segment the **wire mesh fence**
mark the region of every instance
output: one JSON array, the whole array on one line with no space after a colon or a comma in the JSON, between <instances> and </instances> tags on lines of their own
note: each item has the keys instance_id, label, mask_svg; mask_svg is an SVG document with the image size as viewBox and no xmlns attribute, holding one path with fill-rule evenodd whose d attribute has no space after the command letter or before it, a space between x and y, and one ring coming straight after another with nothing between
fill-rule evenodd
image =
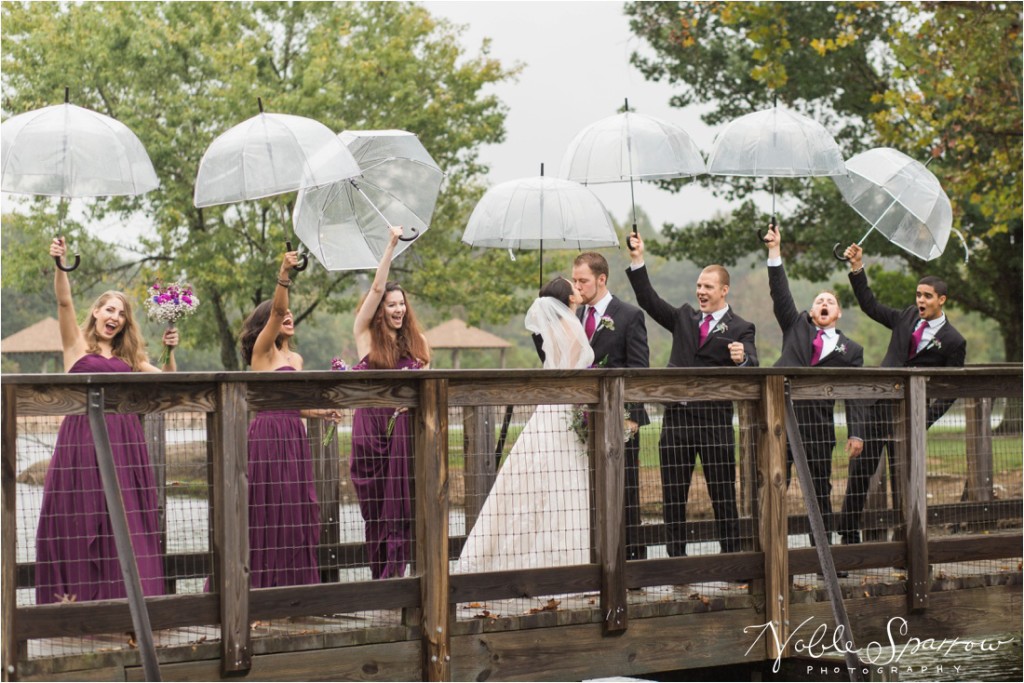
<instances>
[{"instance_id":1,"label":"wire mesh fence","mask_svg":"<svg viewBox=\"0 0 1024 683\"><path fill-rule=\"evenodd\" d=\"M335 426L290 410L251 413L248 435L248 526L253 589L380 580L417 575L415 537L414 429L418 409L364 407L344 410ZM479 406L448 409L449 570L454 575L596 563L597 507L595 488L594 404ZM632 437L624 428L627 560L695 556L756 549L757 457L760 405L751 400L647 403L649 421ZM102 520L106 507L81 417L17 417L17 605L123 597L115 549ZM214 451L206 413L106 416L146 595L215 592L211 510ZM1021 470L1020 399L963 399L949 407L927 430L926 474L929 536L997 533L1020 528ZM906 425L892 400L859 411L842 399L833 406L805 405L796 408L819 502L834 542L857 531L863 541L898 540L904 531L898 478L890 474L906 444ZM399 608L252 622L254 637L403 626L410 616ZM463 620L555 610L592 609L600 602L597 592L568 592L457 605L455 618ZM628 595L630 604L690 600L703 595L749 589L743 582L708 581L686 585L647 586ZM56 656L128 645L128 634L52 639L29 645L30 656ZM934 568L937 577L1020 571L1020 557L943 564ZM213 624L156 633L157 646L192 644L220 637ZM796 475L792 475L786 498L790 523L807 516ZM798 524L788 540L791 548L808 546L807 528ZM877 580L900 581L899 567L875 571Z\"/></svg>"}]
</instances>

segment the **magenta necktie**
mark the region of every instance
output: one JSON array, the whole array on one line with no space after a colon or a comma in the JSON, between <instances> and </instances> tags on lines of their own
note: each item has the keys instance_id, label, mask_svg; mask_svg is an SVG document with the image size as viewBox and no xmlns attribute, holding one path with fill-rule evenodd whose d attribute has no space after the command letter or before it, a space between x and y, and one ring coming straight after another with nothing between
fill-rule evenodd
<instances>
[{"instance_id":1,"label":"magenta necktie","mask_svg":"<svg viewBox=\"0 0 1024 683\"><path fill-rule=\"evenodd\" d=\"M919 321L918 325L912 335L908 353L908 359L912 358L917 355L919 345L923 336L923 333L927 323L923 319Z\"/></svg>"},{"instance_id":2,"label":"magenta necktie","mask_svg":"<svg viewBox=\"0 0 1024 683\"><path fill-rule=\"evenodd\" d=\"M587 317L585 323L585 332L589 340L594 334L596 327L596 307L589 307Z\"/></svg>"},{"instance_id":3,"label":"magenta necktie","mask_svg":"<svg viewBox=\"0 0 1024 683\"><path fill-rule=\"evenodd\" d=\"M811 364L812 366L817 365L821 357L823 345L824 330L819 329L812 345L813 353L812 351Z\"/></svg>"},{"instance_id":4,"label":"magenta necktie","mask_svg":"<svg viewBox=\"0 0 1024 683\"><path fill-rule=\"evenodd\" d=\"M710 325L713 318L712 314L707 314L700 326L699 342L699 346L702 346L705 342L709 333Z\"/></svg>"}]
</instances>

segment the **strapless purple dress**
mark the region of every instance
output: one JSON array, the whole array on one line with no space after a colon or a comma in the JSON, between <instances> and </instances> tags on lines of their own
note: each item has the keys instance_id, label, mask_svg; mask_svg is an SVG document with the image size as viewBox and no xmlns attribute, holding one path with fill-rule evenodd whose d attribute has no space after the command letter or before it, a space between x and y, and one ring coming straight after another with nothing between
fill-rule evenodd
<instances>
[{"instance_id":1,"label":"strapless purple dress","mask_svg":"<svg viewBox=\"0 0 1024 683\"><path fill-rule=\"evenodd\" d=\"M356 408L353 420L350 474L365 524L366 547L371 574L374 579L404 576L411 557L411 545L414 521L412 511L412 430L408 411L397 414L391 436L387 436L387 426L395 412L392 407ZM396 369L415 369L422 366L415 359L401 358ZM368 369L365 358L352 369Z\"/></svg>"},{"instance_id":2,"label":"strapless purple dress","mask_svg":"<svg viewBox=\"0 0 1024 683\"><path fill-rule=\"evenodd\" d=\"M259 411L248 430L249 526L251 587L258 588L320 583L317 553L320 531L318 499L315 486L312 460L305 429L298 411ZM282 366L277 371L295 371L291 366Z\"/></svg>"},{"instance_id":3,"label":"strapless purple dress","mask_svg":"<svg viewBox=\"0 0 1024 683\"><path fill-rule=\"evenodd\" d=\"M58 432L53 456L45 479L41 510L36 535L36 604L73 600L78 601L124 598L126 594L102 486L91 429L86 415L72 415L64 418ZM164 578L155 477L149 460L141 422L136 414L106 414L105 418L118 480L121 490L134 552L145 596L164 594ZM122 360L89 353L71 367L70 373L131 372L131 367Z\"/></svg>"}]
</instances>

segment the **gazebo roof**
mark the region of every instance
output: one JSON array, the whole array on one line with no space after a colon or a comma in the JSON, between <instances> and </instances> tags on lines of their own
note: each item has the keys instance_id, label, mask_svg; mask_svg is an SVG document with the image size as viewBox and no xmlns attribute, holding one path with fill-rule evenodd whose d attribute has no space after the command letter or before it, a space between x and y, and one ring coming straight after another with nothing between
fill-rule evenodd
<instances>
[{"instance_id":1,"label":"gazebo roof","mask_svg":"<svg viewBox=\"0 0 1024 683\"><path fill-rule=\"evenodd\" d=\"M58 320L48 317L9 336L0 341L0 351L5 354L12 353L59 353L63 351Z\"/></svg>"},{"instance_id":2,"label":"gazebo roof","mask_svg":"<svg viewBox=\"0 0 1024 683\"><path fill-rule=\"evenodd\" d=\"M471 349L508 348L513 346L510 342L490 333L475 327L470 326L460 319L451 319L425 332L426 337L432 349Z\"/></svg>"}]
</instances>

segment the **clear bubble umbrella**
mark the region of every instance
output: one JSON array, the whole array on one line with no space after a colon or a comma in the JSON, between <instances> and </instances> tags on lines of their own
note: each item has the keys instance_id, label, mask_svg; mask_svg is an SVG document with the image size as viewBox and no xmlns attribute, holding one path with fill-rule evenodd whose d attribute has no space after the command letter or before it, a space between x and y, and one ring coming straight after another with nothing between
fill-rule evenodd
<instances>
[{"instance_id":1,"label":"clear bubble umbrella","mask_svg":"<svg viewBox=\"0 0 1024 683\"><path fill-rule=\"evenodd\" d=\"M602 203L588 188L576 182L544 176L541 164L541 176L504 182L488 190L473 210L462 239L467 245L510 249L537 249L541 251L540 286L543 285L543 248L580 250L617 245L618 241L610 216Z\"/></svg>"},{"instance_id":2,"label":"clear bubble umbrella","mask_svg":"<svg viewBox=\"0 0 1024 683\"><path fill-rule=\"evenodd\" d=\"M140 195L158 187L159 182L148 154L138 137L123 123L105 115L69 103L69 90L65 87L65 102L14 116L3 122L0 133L0 189L11 193L59 197L58 214L58 235L66 217L69 200L73 198ZM79 266L81 256L76 253L73 265L64 267L56 257L57 268L70 272Z\"/></svg>"},{"instance_id":3,"label":"clear bubble umbrella","mask_svg":"<svg viewBox=\"0 0 1024 683\"><path fill-rule=\"evenodd\" d=\"M729 176L772 177L772 223L775 224L775 201L774 178L781 177L841 176L847 173L840 150L832 135L818 122L797 112L781 107L774 107L742 116L730 122L716 137L708 162L708 174Z\"/></svg>"},{"instance_id":4,"label":"clear bubble umbrella","mask_svg":"<svg viewBox=\"0 0 1024 683\"><path fill-rule=\"evenodd\" d=\"M293 218L295 233L326 269L333 271L376 268L390 239L390 228L394 223L410 231L411 236L402 238L393 255L398 255L429 228L444 174L414 133L398 130L345 131L338 136L351 152L362 170L361 175L325 186L300 190Z\"/></svg>"},{"instance_id":5,"label":"clear bubble umbrella","mask_svg":"<svg viewBox=\"0 0 1024 683\"><path fill-rule=\"evenodd\" d=\"M201 159L194 190L194 206L204 207L263 198L338 181L360 174L360 167L348 149L328 127L310 118L284 114L264 113L262 100L258 98L259 114L233 127L216 138L209 146ZM297 271L307 266L305 256Z\"/></svg>"},{"instance_id":6,"label":"clear bubble umbrella","mask_svg":"<svg viewBox=\"0 0 1024 683\"><path fill-rule=\"evenodd\" d=\"M605 118L582 129L571 142L563 158L560 173L561 177L587 185L629 181L633 216L633 233L637 231L636 209L633 188L634 181L652 181L694 176L706 173L706 166L700 151L687 132L678 126L660 119L631 112L626 99L624 113Z\"/></svg>"},{"instance_id":7,"label":"clear bubble umbrella","mask_svg":"<svg viewBox=\"0 0 1024 683\"><path fill-rule=\"evenodd\" d=\"M926 261L936 258L943 253L952 228L952 208L949 200L936 177L921 163L895 149L883 147L871 149L856 155L846 162L848 174L834 179L843 197L850 206L870 224L869 231L858 241L859 245L874 231L882 234L890 241L911 254ZM833 250L837 259L847 260L841 255L838 242Z\"/></svg>"}]
</instances>

